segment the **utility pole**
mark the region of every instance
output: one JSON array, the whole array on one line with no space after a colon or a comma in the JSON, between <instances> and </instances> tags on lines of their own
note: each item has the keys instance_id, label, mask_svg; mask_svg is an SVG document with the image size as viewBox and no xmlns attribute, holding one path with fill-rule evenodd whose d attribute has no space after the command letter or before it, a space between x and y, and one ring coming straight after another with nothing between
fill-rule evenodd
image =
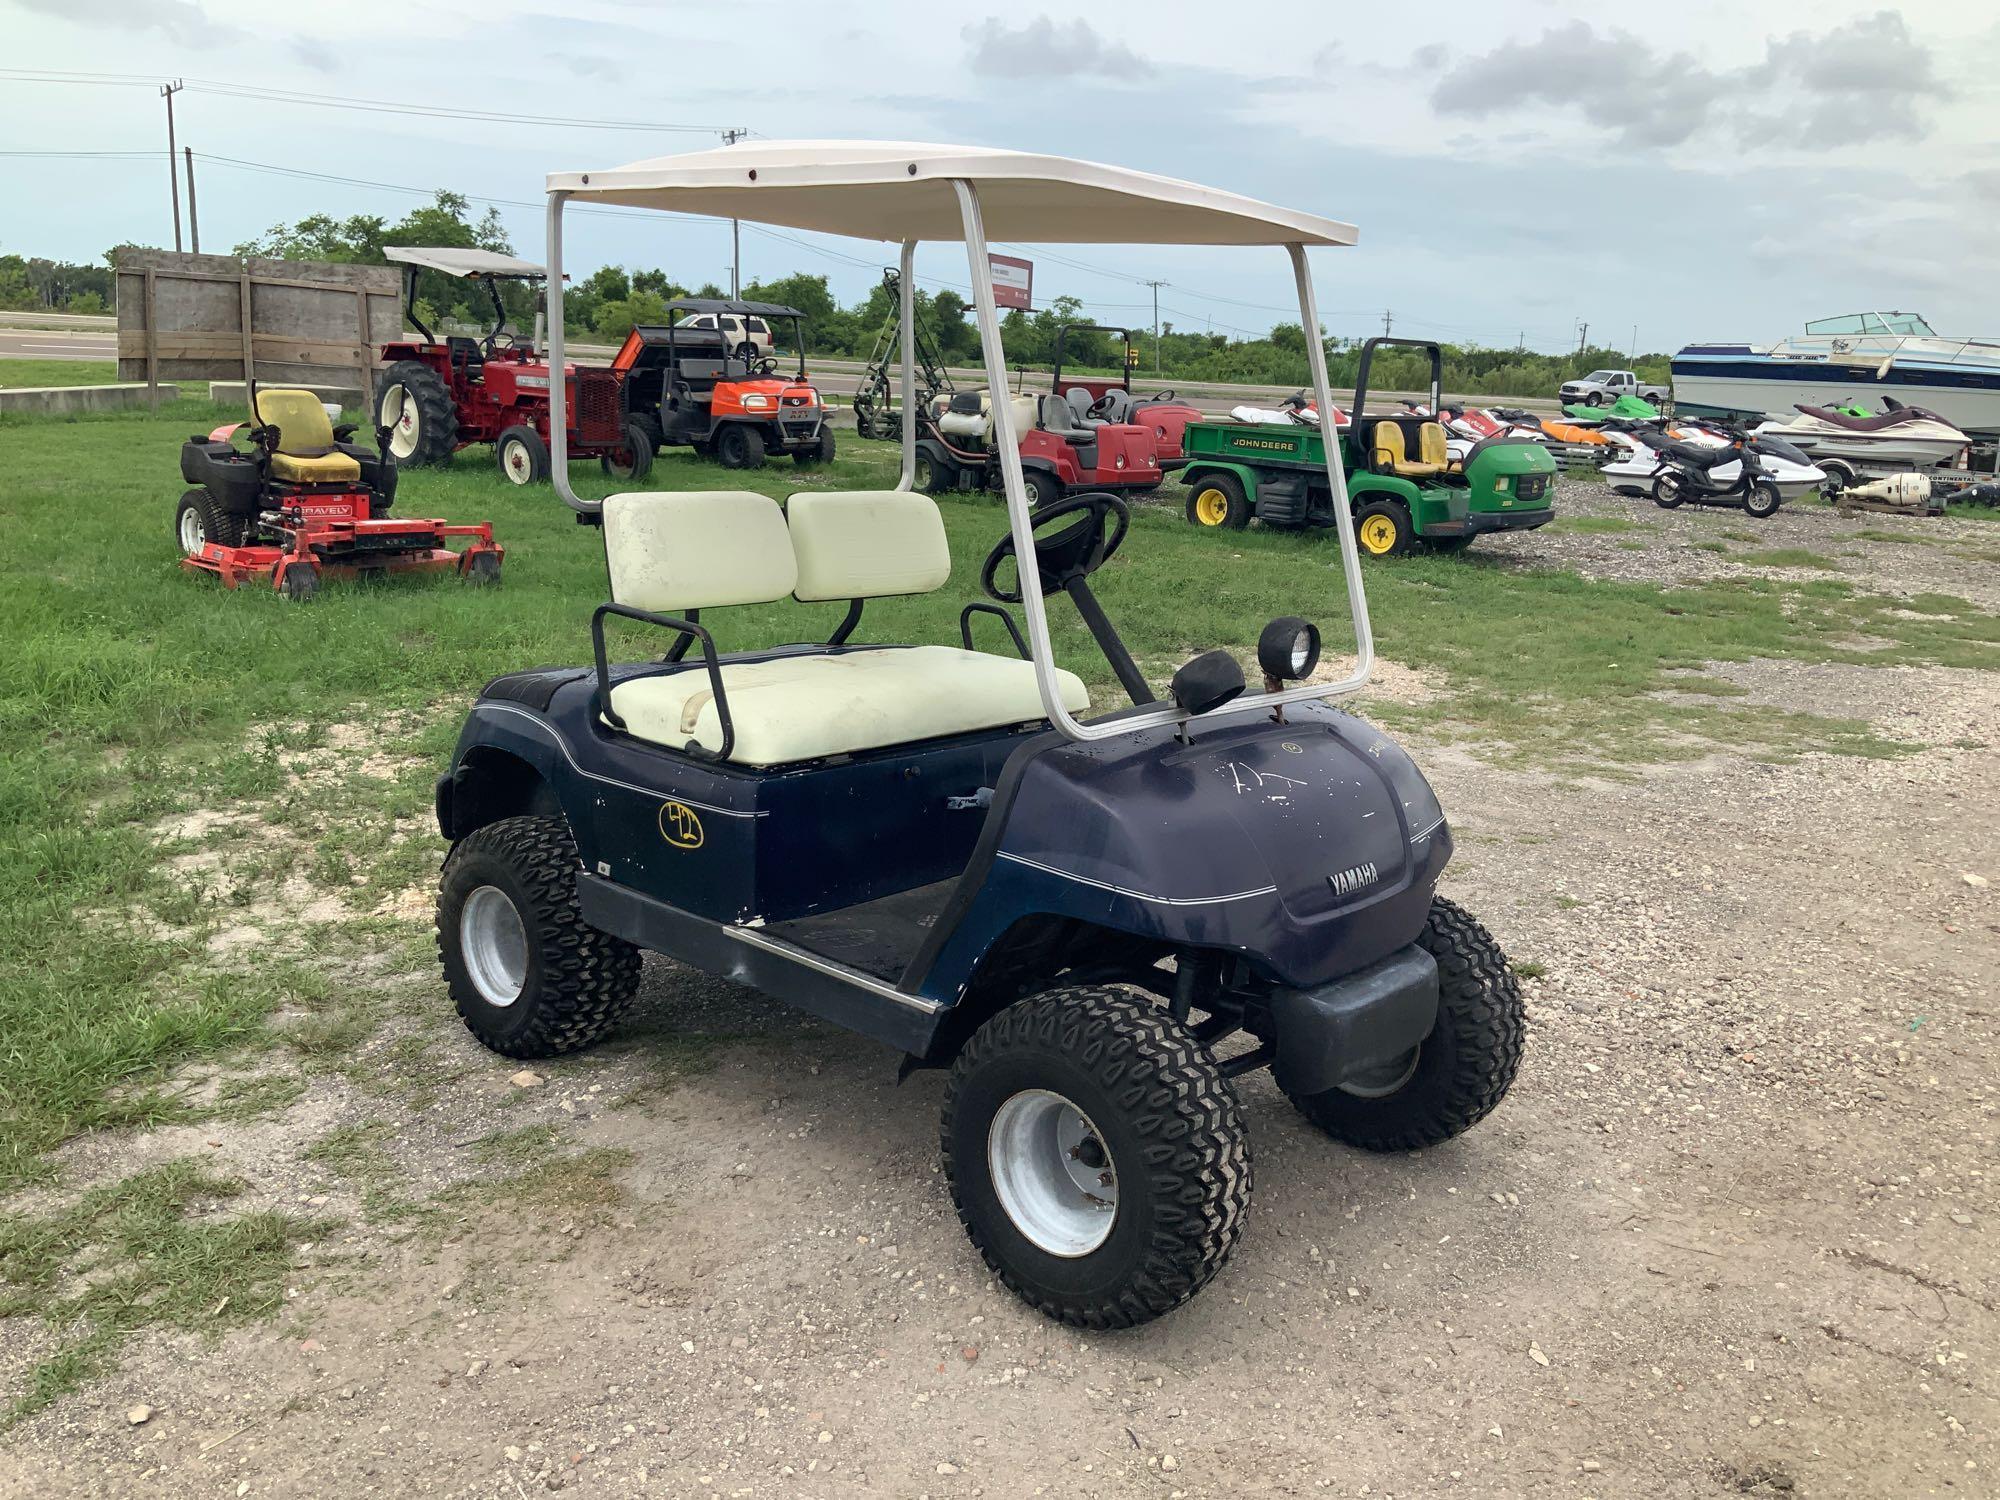
<instances>
[{"instance_id":1,"label":"utility pole","mask_svg":"<svg viewBox=\"0 0 2000 1500\"><path fill-rule=\"evenodd\" d=\"M1587 346L1588 321L1579 321L1579 332L1578 355L1582 354Z\"/></svg>"},{"instance_id":2,"label":"utility pole","mask_svg":"<svg viewBox=\"0 0 2000 1500\"><path fill-rule=\"evenodd\" d=\"M1155 371L1157 377L1161 372L1161 352L1160 345L1161 333L1158 292L1160 287L1168 283L1158 280L1150 280L1145 283L1153 290L1153 328L1155 340Z\"/></svg>"},{"instance_id":3,"label":"utility pole","mask_svg":"<svg viewBox=\"0 0 2000 1500\"><path fill-rule=\"evenodd\" d=\"M169 171L176 253L183 249L179 200L179 178L173 108L173 96L185 86L181 80L177 79L171 83L162 86L160 92L166 102L169 143L168 151Z\"/></svg>"},{"instance_id":4,"label":"utility pole","mask_svg":"<svg viewBox=\"0 0 2000 1500\"><path fill-rule=\"evenodd\" d=\"M1393 314L1392 310L1385 310L1383 317L1383 336L1386 337L1390 335L1393 323Z\"/></svg>"},{"instance_id":5,"label":"utility pole","mask_svg":"<svg viewBox=\"0 0 2000 1500\"><path fill-rule=\"evenodd\" d=\"M187 183L187 217L192 253L200 254L194 167L194 154L191 148L183 148Z\"/></svg>"},{"instance_id":6,"label":"utility pole","mask_svg":"<svg viewBox=\"0 0 2000 1500\"><path fill-rule=\"evenodd\" d=\"M732 299L740 298L740 220L732 217L732 246L731 295ZM748 134L748 129L730 128L720 132L724 145L734 145Z\"/></svg>"}]
</instances>

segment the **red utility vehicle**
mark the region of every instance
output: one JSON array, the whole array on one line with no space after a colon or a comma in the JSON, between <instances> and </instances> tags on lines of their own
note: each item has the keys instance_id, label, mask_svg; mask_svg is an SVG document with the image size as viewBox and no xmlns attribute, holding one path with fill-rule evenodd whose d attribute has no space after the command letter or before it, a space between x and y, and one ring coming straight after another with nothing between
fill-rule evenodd
<instances>
[{"instance_id":1,"label":"red utility vehicle","mask_svg":"<svg viewBox=\"0 0 2000 1500\"><path fill-rule=\"evenodd\" d=\"M1130 377L1137 360L1129 329L1111 326L1063 324L1055 332L1051 389L1068 400L1074 413L1085 422L1133 423L1153 430L1157 456L1163 460L1184 457L1183 435L1188 422L1201 420L1203 414L1170 389L1148 395L1134 396ZM1098 334L1116 335L1122 343L1122 376L1118 378L1064 374L1064 361L1079 337Z\"/></svg>"},{"instance_id":2,"label":"red utility vehicle","mask_svg":"<svg viewBox=\"0 0 2000 1500\"><path fill-rule=\"evenodd\" d=\"M1130 422L1086 421L1063 396L1002 392L1011 412L1026 484L1035 505L1051 501L1076 490L1146 492L1159 487L1167 473L1186 464L1185 458L1160 458L1154 428ZM917 487L934 494L965 490L1003 491L990 391L980 389L937 398L920 428L915 457Z\"/></svg>"},{"instance_id":3,"label":"red utility vehicle","mask_svg":"<svg viewBox=\"0 0 2000 1500\"><path fill-rule=\"evenodd\" d=\"M542 266L490 251L442 247L387 247L384 256L404 267L404 315L423 340L384 344L379 359L387 367L378 384L377 420L391 432L391 449L399 464L445 464L457 450L478 443L493 443L500 472L516 485L540 482L548 478L550 366L530 339L509 332L498 283L515 280L539 285L546 277ZM570 456L597 457L607 473L621 480L637 479L650 468L655 448L643 426L635 426L622 396L623 371L566 364ZM419 317L414 306L418 271L427 269L480 284L491 303L495 323L482 338L434 335Z\"/></svg>"},{"instance_id":4,"label":"red utility vehicle","mask_svg":"<svg viewBox=\"0 0 2000 1500\"><path fill-rule=\"evenodd\" d=\"M472 584L497 581L504 554L487 522L461 524L391 516L397 473L388 430L378 428L374 454L351 442L353 424L334 427L318 398L306 390L254 390L250 451L237 448L232 439L243 424L229 424L186 440L180 466L189 488L177 507L175 529L184 567L217 576L232 590L249 580L265 581L288 598L304 600L317 592L324 575L454 570ZM453 551L445 542L453 536L472 539L464 550Z\"/></svg>"}]
</instances>

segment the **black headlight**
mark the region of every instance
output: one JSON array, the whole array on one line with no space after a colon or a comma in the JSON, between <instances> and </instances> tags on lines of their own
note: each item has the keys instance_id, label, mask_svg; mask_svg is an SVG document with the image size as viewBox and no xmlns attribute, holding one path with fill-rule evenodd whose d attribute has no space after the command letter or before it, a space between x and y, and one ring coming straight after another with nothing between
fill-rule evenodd
<instances>
[{"instance_id":1,"label":"black headlight","mask_svg":"<svg viewBox=\"0 0 2000 1500\"><path fill-rule=\"evenodd\" d=\"M1281 681L1299 681L1309 676L1316 664L1320 649L1320 634L1315 626L1300 617L1281 617L1269 623L1260 635L1257 651L1259 664L1267 677Z\"/></svg>"},{"instance_id":2,"label":"black headlight","mask_svg":"<svg viewBox=\"0 0 2000 1500\"><path fill-rule=\"evenodd\" d=\"M1170 692L1177 706L1186 714L1201 714L1225 704L1243 693L1246 685L1240 664L1225 650L1213 650L1195 657L1174 673L1170 686Z\"/></svg>"}]
</instances>

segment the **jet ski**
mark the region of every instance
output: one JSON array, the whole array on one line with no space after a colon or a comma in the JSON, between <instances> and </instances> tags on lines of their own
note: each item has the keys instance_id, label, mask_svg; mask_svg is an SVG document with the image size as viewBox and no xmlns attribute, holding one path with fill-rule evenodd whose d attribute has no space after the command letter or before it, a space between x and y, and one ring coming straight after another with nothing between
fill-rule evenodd
<instances>
[{"instance_id":1,"label":"jet ski","mask_svg":"<svg viewBox=\"0 0 2000 1500\"><path fill-rule=\"evenodd\" d=\"M1633 424L1606 430L1611 442L1622 451L1600 470L1614 493L1650 497L1654 494L1654 481L1662 465L1661 455L1667 442L1692 443L1707 447L1726 447L1732 440L1725 433L1695 424ZM1751 444L1761 463L1764 477L1777 486L1782 501L1793 501L1821 485L1827 476L1798 449L1786 441L1754 438ZM1734 483L1740 475L1740 461L1733 460L1710 471L1713 481L1726 488Z\"/></svg>"},{"instance_id":2,"label":"jet ski","mask_svg":"<svg viewBox=\"0 0 2000 1500\"><path fill-rule=\"evenodd\" d=\"M1935 413L1885 397L1882 414L1855 414L1863 409L1797 405L1800 416L1786 423L1768 421L1754 430L1757 438L1773 437L1790 443L1816 460L1830 459L1883 467L1931 468L1953 463L1971 442L1965 433Z\"/></svg>"},{"instance_id":3,"label":"jet ski","mask_svg":"<svg viewBox=\"0 0 2000 1500\"><path fill-rule=\"evenodd\" d=\"M1609 407L1581 404L1569 404L1562 407L1563 414L1575 420L1597 423L1615 419L1638 421L1657 421L1662 413L1653 404L1633 395L1620 395Z\"/></svg>"},{"instance_id":4,"label":"jet ski","mask_svg":"<svg viewBox=\"0 0 2000 1500\"><path fill-rule=\"evenodd\" d=\"M1230 416L1233 421L1247 425L1303 425L1319 427L1321 422L1316 403L1301 390L1286 398L1273 409L1242 405L1230 409ZM1348 426L1350 419L1348 414L1336 406L1334 410L1334 424L1336 428Z\"/></svg>"}]
</instances>

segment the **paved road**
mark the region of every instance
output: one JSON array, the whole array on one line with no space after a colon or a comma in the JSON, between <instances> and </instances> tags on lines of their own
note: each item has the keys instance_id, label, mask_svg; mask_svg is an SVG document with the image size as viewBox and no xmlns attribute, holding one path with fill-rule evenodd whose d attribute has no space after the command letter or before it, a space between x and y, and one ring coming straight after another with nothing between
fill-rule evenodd
<instances>
[{"instance_id":1,"label":"paved road","mask_svg":"<svg viewBox=\"0 0 2000 1500\"><path fill-rule=\"evenodd\" d=\"M0 314L0 359L115 359L117 334L102 326L111 320L95 320L99 326L58 329L3 326L11 320L42 319L43 315ZM1180 384L1181 395L1206 414L1222 415L1238 404L1270 405L1290 394L1295 387L1206 384ZM863 361L820 358L810 361L817 387L831 396L852 396L858 384ZM572 356L587 361L609 361L612 348L585 344L570 346ZM1550 399L1492 398L1540 412L1554 412L1558 405ZM967 369L952 371L953 377L968 388L983 384L983 373ZM1135 383L1141 392L1167 384L1144 376ZM1046 389L1046 376L1029 375L1030 388ZM1383 398L1392 400L1411 393L1385 392ZM1337 399L1350 400L1351 391L1336 390ZM80 324L90 320L79 318L70 321Z\"/></svg>"}]
</instances>

